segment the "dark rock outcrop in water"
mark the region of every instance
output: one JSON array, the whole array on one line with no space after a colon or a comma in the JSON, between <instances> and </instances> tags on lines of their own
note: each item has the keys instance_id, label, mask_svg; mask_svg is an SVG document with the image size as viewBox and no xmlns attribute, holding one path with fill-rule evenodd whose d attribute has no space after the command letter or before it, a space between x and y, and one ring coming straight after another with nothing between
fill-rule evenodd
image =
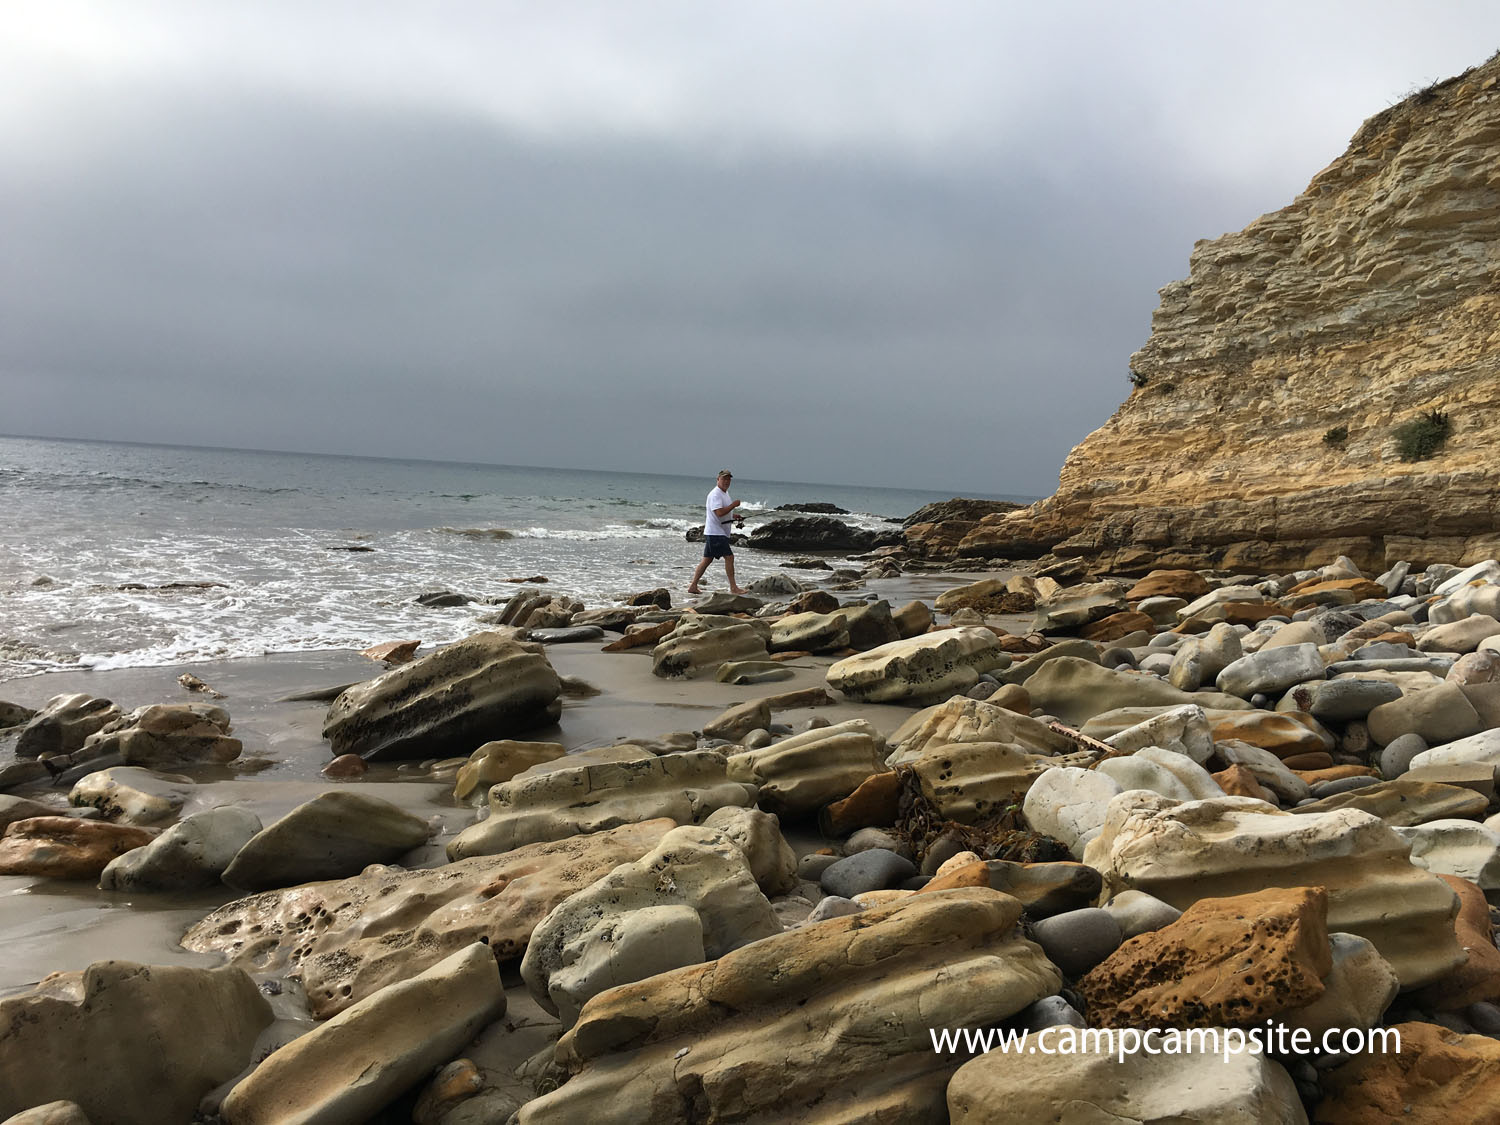
<instances>
[{"instance_id":1,"label":"dark rock outcrop in water","mask_svg":"<svg viewBox=\"0 0 1500 1125\"><path fill-rule=\"evenodd\" d=\"M1147 344L1130 359L1132 392L1112 418L1068 455L1056 493L1021 512L989 516L963 536L956 553L977 558L1059 557L1078 560L1094 572L1137 574L1158 566L1266 571L1326 563L1342 553L1376 573L1395 560L1472 562L1500 554L1500 355L1493 327L1500 314L1500 217L1492 171L1500 155L1500 61L1499 57L1417 94L1367 120L1343 155L1318 174L1296 200L1235 233L1196 245L1187 279L1164 287Z\"/></svg>"},{"instance_id":2,"label":"dark rock outcrop in water","mask_svg":"<svg viewBox=\"0 0 1500 1125\"><path fill-rule=\"evenodd\" d=\"M779 551L833 551L842 552L865 551L881 546L901 544L905 539L901 532L873 532L853 526L833 517L823 516L808 516L774 520L757 528L750 537L747 545L752 548Z\"/></svg>"},{"instance_id":3,"label":"dark rock outcrop in water","mask_svg":"<svg viewBox=\"0 0 1500 1125\"><path fill-rule=\"evenodd\" d=\"M813 514L825 514L830 515L849 514L848 510L827 502L804 502L778 505L774 510L779 511L795 511Z\"/></svg>"}]
</instances>

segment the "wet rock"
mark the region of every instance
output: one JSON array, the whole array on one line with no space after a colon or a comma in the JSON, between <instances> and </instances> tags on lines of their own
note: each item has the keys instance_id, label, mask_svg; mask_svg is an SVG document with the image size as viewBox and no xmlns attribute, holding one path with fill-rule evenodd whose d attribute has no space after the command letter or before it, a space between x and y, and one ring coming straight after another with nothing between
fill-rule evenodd
<instances>
[{"instance_id":1,"label":"wet rock","mask_svg":"<svg viewBox=\"0 0 1500 1125\"><path fill-rule=\"evenodd\" d=\"M155 705L139 708L115 720L87 738L82 749L92 757L118 754L123 764L159 769L173 769L197 763L225 763L238 758L242 749L241 741L228 735L230 727L228 712L207 703Z\"/></svg>"},{"instance_id":2,"label":"wet rock","mask_svg":"<svg viewBox=\"0 0 1500 1125\"><path fill-rule=\"evenodd\" d=\"M295 967L302 979L311 1013L322 1020L395 982L408 979L474 942L485 942L500 960L520 958L537 923L562 901L615 869L648 853L675 824L668 819L658 819L558 841L530 845L500 855L475 857L426 870L374 865L352 878L251 895L218 908L188 930L181 943L192 952L222 952L236 965L253 972L284 973Z\"/></svg>"},{"instance_id":3,"label":"wet rock","mask_svg":"<svg viewBox=\"0 0 1500 1125\"><path fill-rule=\"evenodd\" d=\"M725 662L718 667L715 678L718 682L739 685L751 685L794 678L795 672L783 664L772 661L747 660Z\"/></svg>"},{"instance_id":4,"label":"wet rock","mask_svg":"<svg viewBox=\"0 0 1500 1125\"><path fill-rule=\"evenodd\" d=\"M453 756L469 752L491 740L555 723L561 711L561 682L545 657L494 632L477 634L342 693L329 710L322 733L332 744L334 756L353 752L371 761Z\"/></svg>"},{"instance_id":5,"label":"wet rock","mask_svg":"<svg viewBox=\"0 0 1500 1125\"><path fill-rule=\"evenodd\" d=\"M747 660L764 661L769 659L765 636L754 626L746 622L692 632L680 626L656 645L652 653L653 673L662 678L691 677L717 670L723 663Z\"/></svg>"},{"instance_id":6,"label":"wet rock","mask_svg":"<svg viewBox=\"0 0 1500 1125\"><path fill-rule=\"evenodd\" d=\"M56 1100L74 1101L93 1122L147 1125L192 1119L201 1097L248 1066L257 1036L272 1020L272 1010L251 979L239 969L147 966L121 961L104 961L81 972L53 973L32 991L0 1001L0 1114L7 1116Z\"/></svg>"},{"instance_id":7,"label":"wet rock","mask_svg":"<svg viewBox=\"0 0 1500 1125\"><path fill-rule=\"evenodd\" d=\"M704 737L739 741L752 730L768 728L771 722L772 712L768 703L763 699L749 701L730 707L703 725Z\"/></svg>"},{"instance_id":8,"label":"wet rock","mask_svg":"<svg viewBox=\"0 0 1500 1125\"><path fill-rule=\"evenodd\" d=\"M345 754L335 758L324 766L320 771L323 776L338 779L354 778L364 776L368 771L368 764L356 754Z\"/></svg>"},{"instance_id":9,"label":"wet rock","mask_svg":"<svg viewBox=\"0 0 1500 1125\"><path fill-rule=\"evenodd\" d=\"M0 875L24 875L63 879L94 879L115 857L150 843L156 834L154 830L64 816L45 816L12 822L0 837Z\"/></svg>"},{"instance_id":10,"label":"wet rock","mask_svg":"<svg viewBox=\"0 0 1500 1125\"><path fill-rule=\"evenodd\" d=\"M221 876L226 884L239 890L266 890L314 880L339 878L356 874L370 864L391 862L425 842L431 830L426 821L385 800L346 789L325 792L302 804L248 840Z\"/></svg>"},{"instance_id":11,"label":"wet rock","mask_svg":"<svg viewBox=\"0 0 1500 1125\"><path fill-rule=\"evenodd\" d=\"M401 640L382 643L361 651L360 655L392 666L409 663L414 657L421 644L420 640Z\"/></svg>"},{"instance_id":12,"label":"wet rock","mask_svg":"<svg viewBox=\"0 0 1500 1125\"><path fill-rule=\"evenodd\" d=\"M394 983L273 1052L229 1092L223 1103L223 1117L237 1125L267 1125L290 1121L366 1121L461 1050L484 1027L504 1014L507 1003L494 956L487 946L474 943L411 979Z\"/></svg>"},{"instance_id":13,"label":"wet rock","mask_svg":"<svg viewBox=\"0 0 1500 1125\"><path fill-rule=\"evenodd\" d=\"M942 1119L944 1089L959 1060L934 1053L927 1028L934 1026L991 1026L1057 989L1060 977L1035 946L1013 936L1020 904L992 890L972 889L928 894L772 936L709 962L615 989L596 998L558 1046L558 1057L574 1075L564 1086L521 1107L519 1123L572 1122L618 1106L617 1120L668 1122L735 1115L773 1120L805 1119L808 1104L830 1120L887 1119L909 1121ZM805 1063L789 1069L784 1060L794 1055Z\"/></svg>"},{"instance_id":14,"label":"wet rock","mask_svg":"<svg viewBox=\"0 0 1500 1125\"><path fill-rule=\"evenodd\" d=\"M71 815L71 810L15 796L0 795L0 834L11 824L17 821L47 816Z\"/></svg>"},{"instance_id":15,"label":"wet rock","mask_svg":"<svg viewBox=\"0 0 1500 1125\"><path fill-rule=\"evenodd\" d=\"M726 758L716 751L697 750L623 761L584 765L549 763L551 771L533 776L522 775L491 788L488 800L490 816L460 833L446 847L450 860L503 852L535 842L556 839L664 816L683 824L700 823L721 806L752 804L756 790L725 776Z\"/></svg>"},{"instance_id":16,"label":"wet rock","mask_svg":"<svg viewBox=\"0 0 1500 1125\"><path fill-rule=\"evenodd\" d=\"M69 794L71 805L96 809L106 819L141 826L161 825L177 817L194 788L186 778L162 776L144 768L120 766L89 772L75 784Z\"/></svg>"},{"instance_id":17,"label":"wet rock","mask_svg":"<svg viewBox=\"0 0 1500 1125\"><path fill-rule=\"evenodd\" d=\"M120 717L120 710L110 701L78 693L54 696L27 721L17 737L15 751L18 759L37 759L72 753L82 748L87 738Z\"/></svg>"},{"instance_id":18,"label":"wet rock","mask_svg":"<svg viewBox=\"0 0 1500 1125\"><path fill-rule=\"evenodd\" d=\"M232 806L224 806L193 815L170 827L145 845L125 853L109 863L100 874L99 885L100 890L119 892L152 892L200 888L216 885L235 856L262 828L260 819L248 809Z\"/></svg>"}]
</instances>

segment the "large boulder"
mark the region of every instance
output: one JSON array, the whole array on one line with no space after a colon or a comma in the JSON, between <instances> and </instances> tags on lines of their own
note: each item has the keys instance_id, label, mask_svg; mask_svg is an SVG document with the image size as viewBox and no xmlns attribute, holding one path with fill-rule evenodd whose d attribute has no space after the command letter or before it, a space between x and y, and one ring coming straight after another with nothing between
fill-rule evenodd
<instances>
[{"instance_id":1,"label":"large boulder","mask_svg":"<svg viewBox=\"0 0 1500 1125\"><path fill-rule=\"evenodd\" d=\"M25 875L64 879L94 879L113 860L131 850L151 843L157 830L64 816L44 816L13 822L0 837L0 875Z\"/></svg>"},{"instance_id":2,"label":"large boulder","mask_svg":"<svg viewBox=\"0 0 1500 1125\"><path fill-rule=\"evenodd\" d=\"M427 822L382 799L350 790L327 791L299 806L248 840L222 874L223 882L239 890L265 890L314 880L346 877L357 873L370 864L391 862L425 842L432 831Z\"/></svg>"},{"instance_id":3,"label":"large boulder","mask_svg":"<svg viewBox=\"0 0 1500 1125\"><path fill-rule=\"evenodd\" d=\"M0 1000L0 1117L60 1099L75 1102L95 1124L152 1125L192 1120L201 1097L248 1066L258 1034L273 1021L272 1010L253 982L241 969L149 966L106 960L79 972L53 974L28 993Z\"/></svg>"},{"instance_id":4,"label":"large boulder","mask_svg":"<svg viewBox=\"0 0 1500 1125\"><path fill-rule=\"evenodd\" d=\"M536 1001L571 1027L586 1000L607 989L715 957L783 930L770 903L759 888L742 851L727 835L707 827L683 826L668 833L651 853L620 867L561 903L535 928L521 964L521 974Z\"/></svg>"},{"instance_id":5,"label":"large boulder","mask_svg":"<svg viewBox=\"0 0 1500 1125\"><path fill-rule=\"evenodd\" d=\"M282 973L295 968L314 1016L325 1019L392 983L411 978L447 956L475 942L485 941L500 960L520 958L537 923L562 901L615 868L648 853L675 824L669 819L658 819L591 834L529 845L503 854L466 859L428 870L375 865L348 879L307 884L239 899L218 908L188 930L181 943L194 952L222 952L236 965L253 972Z\"/></svg>"},{"instance_id":6,"label":"large boulder","mask_svg":"<svg viewBox=\"0 0 1500 1125\"><path fill-rule=\"evenodd\" d=\"M668 817L681 824L700 823L721 806L747 806L755 800L755 788L727 777L725 755L712 750L695 750L623 761L573 766L549 763L558 767L532 776L522 775L490 789L488 818L465 829L446 846L450 860L501 853L528 844L612 828L622 824Z\"/></svg>"},{"instance_id":7,"label":"large boulder","mask_svg":"<svg viewBox=\"0 0 1500 1125\"><path fill-rule=\"evenodd\" d=\"M772 520L756 528L750 536L747 544L750 548L784 552L863 552L881 546L902 544L904 537L900 530L878 532L862 529L830 516L807 516Z\"/></svg>"},{"instance_id":8,"label":"large boulder","mask_svg":"<svg viewBox=\"0 0 1500 1125\"><path fill-rule=\"evenodd\" d=\"M561 711L561 681L544 655L495 632L477 634L343 692L330 707L323 729L335 756L354 752L370 761L451 756L470 752L485 743L556 723Z\"/></svg>"},{"instance_id":9,"label":"large boulder","mask_svg":"<svg viewBox=\"0 0 1500 1125\"><path fill-rule=\"evenodd\" d=\"M241 740L229 736L230 726L229 715L223 708L203 703L152 705L136 709L110 723L87 738L82 748L90 758L116 754L125 765L161 769L172 769L200 763L225 763L238 758L242 749Z\"/></svg>"},{"instance_id":10,"label":"large boulder","mask_svg":"<svg viewBox=\"0 0 1500 1125\"><path fill-rule=\"evenodd\" d=\"M759 787L759 806L779 815L807 815L852 793L865 779L884 770L885 740L872 725L859 719L810 730L764 747L730 755L727 765L728 778Z\"/></svg>"},{"instance_id":11,"label":"large boulder","mask_svg":"<svg viewBox=\"0 0 1500 1125\"><path fill-rule=\"evenodd\" d=\"M931 742L915 756L901 760L915 775L923 795L946 818L969 825L1003 811L1008 806L1022 801L1036 779L1055 767L1087 767L1097 756L1087 751L1055 756L1033 753L1012 742L964 742L944 744Z\"/></svg>"},{"instance_id":12,"label":"large boulder","mask_svg":"<svg viewBox=\"0 0 1500 1125\"><path fill-rule=\"evenodd\" d=\"M53 696L40 711L34 713L18 733L15 751L18 759L38 759L73 753L82 748L87 737L120 718L121 712L113 702L80 693Z\"/></svg>"},{"instance_id":13,"label":"large boulder","mask_svg":"<svg viewBox=\"0 0 1500 1125\"><path fill-rule=\"evenodd\" d=\"M1327 893L1320 887L1275 888L1232 897L1203 899L1189 906L1179 919L1161 929L1132 938L1083 977L1077 987L1092 1025L1104 1027L1211 1027L1255 1023L1317 1000L1325 990L1321 979L1333 969L1327 922Z\"/></svg>"},{"instance_id":14,"label":"large boulder","mask_svg":"<svg viewBox=\"0 0 1500 1125\"><path fill-rule=\"evenodd\" d=\"M983 627L961 627L937 631L909 639L892 642L839 661L827 669L827 683L851 699L873 702L933 701L967 690L977 682L980 673L1009 664L1010 658L1001 648L997 635Z\"/></svg>"},{"instance_id":15,"label":"large boulder","mask_svg":"<svg viewBox=\"0 0 1500 1125\"><path fill-rule=\"evenodd\" d=\"M1028 715L1022 715L993 703L956 695L943 703L919 711L907 719L889 738L892 752L887 764L896 765L913 759L928 747L961 743L1001 743L1014 745L1028 752L1043 755L1065 754L1077 749L1074 741Z\"/></svg>"},{"instance_id":16,"label":"large boulder","mask_svg":"<svg viewBox=\"0 0 1500 1125\"><path fill-rule=\"evenodd\" d=\"M1322 886L1329 892L1328 927L1369 939L1399 974L1403 988L1417 987L1442 977L1464 959L1452 929L1459 902L1446 883L1411 864L1408 845L1396 831L1370 815L1350 808L1314 815L1293 815L1251 798L1227 797L1181 803L1150 793L1130 790L1110 801L1100 833L1087 845L1084 860L1103 874L1106 894L1132 888L1143 890L1181 910L1202 898L1234 896L1274 887Z\"/></svg>"},{"instance_id":17,"label":"large boulder","mask_svg":"<svg viewBox=\"0 0 1500 1125\"><path fill-rule=\"evenodd\" d=\"M280 1125L287 1122L367 1121L465 1047L484 1027L505 1013L506 999L494 955L487 946L477 943L463 948L412 979L396 982L273 1052L228 1093L221 1110L228 1125Z\"/></svg>"},{"instance_id":18,"label":"large boulder","mask_svg":"<svg viewBox=\"0 0 1500 1125\"><path fill-rule=\"evenodd\" d=\"M565 755L565 747L561 743L508 740L496 740L485 744L473 751L468 760L459 770L455 779L454 798L466 802L477 795L482 797L492 785L509 780L534 765L557 760Z\"/></svg>"},{"instance_id":19,"label":"large boulder","mask_svg":"<svg viewBox=\"0 0 1500 1125\"><path fill-rule=\"evenodd\" d=\"M942 1120L945 1087L959 1060L933 1051L930 1027L990 1027L1057 989L1061 977L1036 946L1017 934L1021 903L992 889L973 888L940 891L774 935L702 965L680 969L604 992L590 1001L558 1046L557 1057L574 1075L563 1086L521 1107L521 1125L587 1120L599 1125L715 1119L820 1122L863 1120L911 1121Z\"/></svg>"},{"instance_id":20,"label":"large boulder","mask_svg":"<svg viewBox=\"0 0 1500 1125\"><path fill-rule=\"evenodd\" d=\"M714 671L725 662L769 659L765 635L752 624L736 622L718 627L692 631L680 626L652 649L653 674L663 678L690 677Z\"/></svg>"},{"instance_id":21,"label":"large boulder","mask_svg":"<svg viewBox=\"0 0 1500 1125\"><path fill-rule=\"evenodd\" d=\"M236 806L222 806L193 815L170 827L144 846L125 853L112 861L100 874L99 888L106 891L144 892L202 888L218 884L224 871L240 851L262 828L261 820L248 809Z\"/></svg>"}]
</instances>

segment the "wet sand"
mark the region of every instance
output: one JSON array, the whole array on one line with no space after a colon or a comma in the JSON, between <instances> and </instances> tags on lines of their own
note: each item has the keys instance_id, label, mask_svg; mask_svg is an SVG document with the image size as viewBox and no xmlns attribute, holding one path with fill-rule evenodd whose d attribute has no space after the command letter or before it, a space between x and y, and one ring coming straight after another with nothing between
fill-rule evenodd
<instances>
[{"instance_id":1,"label":"wet sand","mask_svg":"<svg viewBox=\"0 0 1500 1125\"><path fill-rule=\"evenodd\" d=\"M112 700L124 710L153 703L205 700L176 682L187 671L227 696L214 702L228 710L245 750L230 766L200 767L173 775L196 784L182 815L225 804L247 806L267 824L331 786L355 785L431 821L436 832L428 844L402 860L407 867L442 864L447 840L475 820L475 810L452 799L452 772L417 762L373 765L361 779L337 781L319 774L332 755L320 733L327 702L286 702L286 696L361 681L385 671L383 666L351 652L331 651L182 666L52 673L0 683L0 699L36 708L57 694L83 692ZM184 951L177 943L182 933L207 912L242 895L227 887L189 894L127 894L100 892L91 882L0 875L0 997L25 990L52 971L81 969L96 961L115 958L157 964L214 964L220 957ZM823 686L831 657L805 657L787 663L793 678L763 685L725 685L708 678L666 681L651 675L650 647L625 653L602 653L598 641L548 646L548 656L561 676L579 678L598 690L598 695L566 698L558 725L526 733L529 740L561 742L570 752L697 729L727 707L764 696ZM838 703L832 706L778 711L774 720L800 729L816 714L834 723L862 717L888 736L913 712L908 706ZM867 587L896 607L918 597L930 604L940 592L991 575L946 573L870 581ZM64 788L20 794L64 807L68 790ZM14 738L0 740L0 761L10 760ZM803 847L816 846L811 834L788 835ZM1005 626L1024 629L1023 618Z\"/></svg>"}]
</instances>

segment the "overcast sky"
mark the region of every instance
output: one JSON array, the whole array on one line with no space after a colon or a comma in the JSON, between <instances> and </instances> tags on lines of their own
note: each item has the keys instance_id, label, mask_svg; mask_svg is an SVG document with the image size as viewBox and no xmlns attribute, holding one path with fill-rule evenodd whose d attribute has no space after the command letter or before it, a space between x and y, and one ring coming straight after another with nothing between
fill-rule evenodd
<instances>
[{"instance_id":1,"label":"overcast sky","mask_svg":"<svg viewBox=\"0 0 1500 1125\"><path fill-rule=\"evenodd\" d=\"M1053 491L1063 456L1126 397L1128 356L1146 341L1158 287L1186 275L1191 247L1286 205L1368 117L1426 84L1480 63L1500 45L1500 4L1480 2L1046 3L843 0L601 0L586 2L7 0L0 24L0 432L702 475L726 461L743 477L1040 495Z\"/></svg>"}]
</instances>

